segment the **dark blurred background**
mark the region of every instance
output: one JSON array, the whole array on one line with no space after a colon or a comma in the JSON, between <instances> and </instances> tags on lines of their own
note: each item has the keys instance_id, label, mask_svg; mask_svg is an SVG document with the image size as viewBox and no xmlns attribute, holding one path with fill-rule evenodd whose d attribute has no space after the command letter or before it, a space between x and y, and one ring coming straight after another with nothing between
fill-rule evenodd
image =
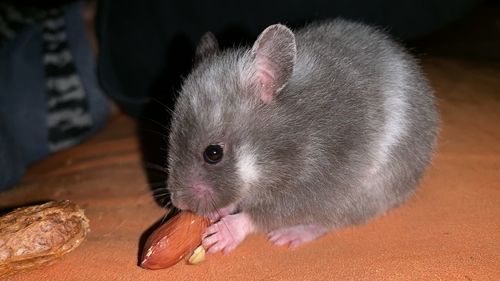
<instances>
[{"instance_id":1,"label":"dark blurred background","mask_svg":"<svg viewBox=\"0 0 500 281\"><path fill-rule=\"evenodd\" d=\"M430 49L425 47L431 43L421 44L420 41L434 41L428 37L434 36L440 38L439 31L462 24L467 27L471 37L446 42L442 53L451 53L450 44L458 45L454 52L462 53L487 59L498 59L498 48L476 45L477 51L468 46L469 40L476 40L480 36L493 36L496 26L484 21L484 15L474 15L475 11L482 9L491 14L498 13L498 3L491 1L469 0L442 1L422 0L397 0L380 1L346 0L272 1L256 0L249 2L233 1L128 1L108 0L98 2L98 14L97 29L101 52L99 64L102 71L100 77L104 87L116 98L125 100L137 96L137 92L149 92L168 104L169 100L164 98L166 93L178 90L181 81L179 77L185 76L191 68L191 62L198 39L207 31L212 31L217 37L222 47L228 47L239 44L250 43L268 25L279 22L295 28L312 21L333 18L338 16L379 26L418 52L428 53ZM130 113L135 114L137 110L131 106Z\"/></svg>"},{"instance_id":2,"label":"dark blurred background","mask_svg":"<svg viewBox=\"0 0 500 281\"><path fill-rule=\"evenodd\" d=\"M434 56L500 62L500 2L492 0L338 0L298 0L276 1L263 0L243 1L189 1L145 0L141 1L123 0L85 0L82 11L88 37L97 59L97 75L101 86L108 97L123 111L139 120L138 131L145 163L157 168L147 170L151 182L162 182L166 173L160 168L165 166L169 117L169 110L173 108L176 94L183 79L190 71L197 42L205 32L210 31L216 35L222 48L251 43L264 28L271 24L281 22L295 29L312 21L341 17L375 25L387 31L419 58ZM69 0L0 0L17 6L34 7L48 9L74 2Z\"/></svg>"}]
</instances>

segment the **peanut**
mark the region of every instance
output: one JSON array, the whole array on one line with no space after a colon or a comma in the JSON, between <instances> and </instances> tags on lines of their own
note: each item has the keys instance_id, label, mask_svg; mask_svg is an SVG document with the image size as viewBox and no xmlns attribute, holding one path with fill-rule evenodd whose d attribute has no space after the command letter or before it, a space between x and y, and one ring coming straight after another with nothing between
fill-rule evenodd
<instances>
[{"instance_id":1,"label":"peanut","mask_svg":"<svg viewBox=\"0 0 500 281\"><path fill-rule=\"evenodd\" d=\"M84 240L89 230L89 221L85 216L83 211L75 204L68 201L60 201L58 202L49 202L41 205L19 208L1 217L0 218L0 278L20 272L51 264L64 255L70 252L80 245Z\"/></svg>"}]
</instances>

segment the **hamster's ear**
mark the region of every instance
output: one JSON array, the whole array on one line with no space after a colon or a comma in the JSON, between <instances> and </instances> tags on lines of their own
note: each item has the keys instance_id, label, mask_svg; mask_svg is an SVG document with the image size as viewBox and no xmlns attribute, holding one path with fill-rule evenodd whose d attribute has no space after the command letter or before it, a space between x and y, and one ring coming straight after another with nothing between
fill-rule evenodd
<instances>
[{"instance_id":1,"label":"hamster's ear","mask_svg":"<svg viewBox=\"0 0 500 281\"><path fill-rule=\"evenodd\" d=\"M216 54L219 50L219 45L217 40L213 33L209 32L206 32L200 39L200 40L196 49L195 58L195 64L199 63L201 61L205 58L212 55Z\"/></svg>"},{"instance_id":2,"label":"hamster's ear","mask_svg":"<svg viewBox=\"0 0 500 281\"><path fill-rule=\"evenodd\" d=\"M260 34L253 46L252 52L255 56L255 64L256 83L259 83L261 91L261 100L265 103L269 103L274 99L276 94L285 87L292 73L295 64L297 51L296 46L295 37L292 31L284 25L276 24L268 27Z\"/></svg>"}]
</instances>

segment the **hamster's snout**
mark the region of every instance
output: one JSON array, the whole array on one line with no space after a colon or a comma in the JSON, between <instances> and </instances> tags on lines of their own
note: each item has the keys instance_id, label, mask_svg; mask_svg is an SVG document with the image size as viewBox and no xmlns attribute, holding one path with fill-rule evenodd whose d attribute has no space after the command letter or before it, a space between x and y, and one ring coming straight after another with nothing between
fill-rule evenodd
<instances>
[{"instance_id":1,"label":"hamster's snout","mask_svg":"<svg viewBox=\"0 0 500 281\"><path fill-rule=\"evenodd\" d=\"M213 189L207 184L200 182L195 182L188 185L183 191L179 192L171 192L171 201L173 205L177 208L181 210L190 210L196 212L206 212L210 210L214 204L214 197L215 195Z\"/></svg>"},{"instance_id":2,"label":"hamster's snout","mask_svg":"<svg viewBox=\"0 0 500 281\"><path fill-rule=\"evenodd\" d=\"M191 188L193 194L196 199L201 200L212 198L214 194L213 195L213 190L207 184L201 183L194 183Z\"/></svg>"},{"instance_id":3,"label":"hamster's snout","mask_svg":"<svg viewBox=\"0 0 500 281\"><path fill-rule=\"evenodd\" d=\"M172 204L177 208L181 210L186 210L188 209L188 205L180 200L179 200L177 195L174 195L176 194L172 192L171 195L170 194Z\"/></svg>"}]
</instances>

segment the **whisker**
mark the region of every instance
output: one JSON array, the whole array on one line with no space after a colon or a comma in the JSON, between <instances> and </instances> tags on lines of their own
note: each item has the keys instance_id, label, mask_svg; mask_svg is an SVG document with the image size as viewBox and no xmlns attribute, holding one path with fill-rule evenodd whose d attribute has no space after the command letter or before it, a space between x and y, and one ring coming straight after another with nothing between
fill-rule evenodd
<instances>
[{"instance_id":1,"label":"whisker","mask_svg":"<svg viewBox=\"0 0 500 281\"><path fill-rule=\"evenodd\" d=\"M164 107L164 109L166 109L169 114L173 114L173 110L170 108L165 104L158 99L154 97L152 97L149 99L155 102L156 102Z\"/></svg>"},{"instance_id":2,"label":"whisker","mask_svg":"<svg viewBox=\"0 0 500 281\"><path fill-rule=\"evenodd\" d=\"M163 124L160 122L156 120L143 116L140 117L140 118L146 121L149 121L161 127L167 131L168 131L169 128L164 124Z\"/></svg>"},{"instance_id":3,"label":"whisker","mask_svg":"<svg viewBox=\"0 0 500 281\"><path fill-rule=\"evenodd\" d=\"M212 195L213 194L209 194L210 198L210 201L213 207L219 216L219 222L222 222L225 226L227 229L230 235L233 240L233 242L235 241L234 236L231 232L230 228L228 226L225 221L221 220L222 219L222 215L219 210L220 209L216 208L216 204L214 199ZM219 232L221 226L217 226L219 227Z\"/></svg>"},{"instance_id":4,"label":"whisker","mask_svg":"<svg viewBox=\"0 0 500 281\"><path fill-rule=\"evenodd\" d=\"M153 163L149 162L145 162L144 165L145 168L165 173L166 175L168 171L167 168L158 164Z\"/></svg>"},{"instance_id":5,"label":"whisker","mask_svg":"<svg viewBox=\"0 0 500 281\"><path fill-rule=\"evenodd\" d=\"M163 205L163 202L170 199L170 192L166 191L150 191L149 193L151 197L155 198L156 199L161 199L161 201L157 203L159 203Z\"/></svg>"},{"instance_id":6,"label":"whisker","mask_svg":"<svg viewBox=\"0 0 500 281\"><path fill-rule=\"evenodd\" d=\"M147 171L155 173L155 175L167 176L168 171L166 169L162 171L163 170L158 170L157 168L149 167L144 167Z\"/></svg>"},{"instance_id":7,"label":"whisker","mask_svg":"<svg viewBox=\"0 0 500 281\"><path fill-rule=\"evenodd\" d=\"M158 195L159 194L151 196L156 199L160 199L162 201L159 203L163 204L163 200L164 201L168 199L168 194L160 194Z\"/></svg>"},{"instance_id":8,"label":"whisker","mask_svg":"<svg viewBox=\"0 0 500 281\"><path fill-rule=\"evenodd\" d=\"M168 194L170 193L168 189L165 187L160 187L149 191L150 193L157 194Z\"/></svg>"},{"instance_id":9,"label":"whisker","mask_svg":"<svg viewBox=\"0 0 500 281\"><path fill-rule=\"evenodd\" d=\"M198 212L200 211L200 208L201 202L202 201L198 200L194 202L196 203L196 205L194 210Z\"/></svg>"},{"instance_id":10,"label":"whisker","mask_svg":"<svg viewBox=\"0 0 500 281\"><path fill-rule=\"evenodd\" d=\"M162 181L165 185L166 181L166 177L165 179L162 179L158 181L148 181L149 184L155 184L162 183Z\"/></svg>"},{"instance_id":11,"label":"whisker","mask_svg":"<svg viewBox=\"0 0 500 281\"><path fill-rule=\"evenodd\" d=\"M163 206L166 207L173 207L173 205L171 201L169 199L168 202Z\"/></svg>"},{"instance_id":12,"label":"whisker","mask_svg":"<svg viewBox=\"0 0 500 281\"><path fill-rule=\"evenodd\" d=\"M151 132L159 135L165 138L167 138L170 136L167 133L151 129L147 128L142 128L139 130L144 131Z\"/></svg>"},{"instance_id":13,"label":"whisker","mask_svg":"<svg viewBox=\"0 0 500 281\"><path fill-rule=\"evenodd\" d=\"M176 212L179 211L175 208L171 208L168 212L167 211L161 220L160 225L164 223L167 218L170 217L171 214Z\"/></svg>"},{"instance_id":14,"label":"whisker","mask_svg":"<svg viewBox=\"0 0 500 281\"><path fill-rule=\"evenodd\" d=\"M165 185L165 183L163 182L159 182L157 183L149 183L149 185L152 189L153 188L159 189L159 187L164 187Z\"/></svg>"}]
</instances>

